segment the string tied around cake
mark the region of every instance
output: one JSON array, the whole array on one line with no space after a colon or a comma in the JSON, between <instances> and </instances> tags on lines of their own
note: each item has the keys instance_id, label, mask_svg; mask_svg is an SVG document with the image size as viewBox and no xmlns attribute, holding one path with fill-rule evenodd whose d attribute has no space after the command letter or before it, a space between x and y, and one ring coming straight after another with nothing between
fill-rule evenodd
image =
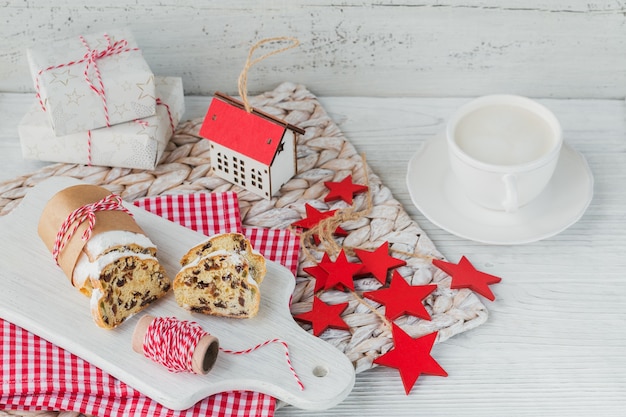
<instances>
[{"instance_id":1,"label":"string tied around cake","mask_svg":"<svg viewBox=\"0 0 626 417\"><path fill-rule=\"evenodd\" d=\"M200 374L206 374L211 369L217 358L218 351L225 354L242 355L248 354L272 343L278 343L284 347L286 362L300 390L304 390L304 386L291 362L288 344L280 339L272 339L264 341L250 348L242 350L235 350L225 349L219 346L219 341L203 329L198 323L185 320L180 320L174 317L155 317L146 314L138 321L133 336L133 350L142 354L147 358L163 366L170 372L190 372Z\"/></svg>"},{"instance_id":2,"label":"string tied around cake","mask_svg":"<svg viewBox=\"0 0 626 417\"><path fill-rule=\"evenodd\" d=\"M80 41L87 50L81 59L75 60L60 64L50 66L39 70L35 79L35 84L36 96L43 111L46 111L45 104L41 97L39 81L40 76L45 72L66 67L82 64L86 64L83 71L83 77L91 90L101 98L106 126L110 126L109 112L103 80L97 63L100 59L128 52L140 50L136 47L128 47L128 41L123 39L113 42L109 35L105 33L103 36L106 41L106 46L100 50L91 48L83 36L79 36ZM94 84L89 74L92 68L96 79Z\"/></svg>"},{"instance_id":3,"label":"string tied around cake","mask_svg":"<svg viewBox=\"0 0 626 417\"><path fill-rule=\"evenodd\" d=\"M110 194L100 200L80 207L71 212L62 224L56 236L52 252L54 260L58 265L58 258L61 252L69 241L75 234L79 227L85 222L87 222L87 227L80 238L84 241L89 240L96 223L96 213L100 211L122 211L132 216L129 210L124 207L121 197L115 194Z\"/></svg>"}]
</instances>

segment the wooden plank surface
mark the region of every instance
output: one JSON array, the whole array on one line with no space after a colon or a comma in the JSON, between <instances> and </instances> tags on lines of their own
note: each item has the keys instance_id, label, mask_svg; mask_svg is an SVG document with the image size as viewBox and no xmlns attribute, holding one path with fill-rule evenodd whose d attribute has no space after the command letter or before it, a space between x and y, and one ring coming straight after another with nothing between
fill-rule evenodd
<instances>
[{"instance_id":1,"label":"wooden plank surface","mask_svg":"<svg viewBox=\"0 0 626 417\"><path fill-rule=\"evenodd\" d=\"M458 97L498 92L518 93L531 96L570 98L623 98L626 93L626 6L623 0L570 1L566 0L412 0L390 1L356 0L351 1L305 0L255 2L236 0L226 2L185 0L165 2L111 0L106 2L90 0L30 1L8 0L0 8L0 91L25 92L34 90L25 56L25 49L39 42L127 26L134 32L148 62L157 75L182 76L187 94L210 95L216 90L236 94L238 73L242 70L249 49L255 42L267 37L296 36L303 44L297 49L274 56L250 70L248 87L252 93L266 91L283 80L303 83L317 95Z\"/></svg>"},{"instance_id":2,"label":"wooden plank surface","mask_svg":"<svg viewBox=\"0 0 626 417\"><path fill-rule=\"evenodd\" d=\"M277 416L416 416L623 416L626 409L626 280L623 275L626 270L626 188L625 106L622 100L540 100L553 110L563 125L566 141L587 158L595 178L595 194L588 211L578 223L555 237L531 244L516 246L490 246L458 238L432 225L410 202L404 179L408 160L419 147L443 128L446 119L466 99L454 98L412 98L320 97L321 102L357 150L365 154L370 165L447 258L456 261L464 254L480 269L503 278L503 282L492 287L497 298L495 302L486 304L491 314L486 324L435 346L433 354L450 375L446 378L421 376L410 395L405 395L397 370L378 368L359 374L353 391L344 402L324 413L311 413L286 407L277 411ZM0 103L0 181L31 171L35 166L21 160L16 125L33 98L30 94L1 94ZM202 116L208 106L207 97L187 97L187 119Z\"/></svg>"}]
</instances>

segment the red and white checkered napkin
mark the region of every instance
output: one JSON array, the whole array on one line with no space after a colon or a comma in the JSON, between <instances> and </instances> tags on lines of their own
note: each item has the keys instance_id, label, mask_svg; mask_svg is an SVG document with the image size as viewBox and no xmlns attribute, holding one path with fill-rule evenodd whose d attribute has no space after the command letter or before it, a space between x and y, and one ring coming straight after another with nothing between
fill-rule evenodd
<instances>
[{"instance_id":1,"label":"red and white checkered napkin","mask_svg":"<svg viewBox=\"0 0 626 417\"><path fill-rule=\"evenodd\" d=\"M165 416L169 417L218 416L273 416L275 408L275 399L268 395L245 391L235 391L216 394L201 401L185 411L176 411L165 408L132 388L78 357L13 324L0 319L0 379L2 383L0 390L0 409L29 410L70 410L100 416ZM244 233L251 241L253 247L269 259L281 263L296 274L299 242L297 237L285 230L272 230L242 227L236 193L232 192L221 193L177 195L147 198L134 203L138 206L207 235L236 231Z\"/></svg>"}]
</instances>

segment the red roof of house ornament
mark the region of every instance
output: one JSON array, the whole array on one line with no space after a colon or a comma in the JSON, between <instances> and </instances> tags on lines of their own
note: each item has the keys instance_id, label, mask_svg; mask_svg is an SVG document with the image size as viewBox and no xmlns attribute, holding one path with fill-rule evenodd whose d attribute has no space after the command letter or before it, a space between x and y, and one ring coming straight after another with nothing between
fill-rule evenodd
<instances>
[{"instance_id":1,"label":"red roof of house ornament","mask_svg":"<svg viewBox=\"0 0 626 417\"><path fill-rule=\"evenodd\" d=\"M199 133L201 136L241 154L245 155L265 165L269 166L278 152L285 129L290 129L302 134L306 133L301 129L271 115L255 109L250 113L245 110L243 103L219 92L216 92L208 110Z\"/></svg>"}]
</instances>

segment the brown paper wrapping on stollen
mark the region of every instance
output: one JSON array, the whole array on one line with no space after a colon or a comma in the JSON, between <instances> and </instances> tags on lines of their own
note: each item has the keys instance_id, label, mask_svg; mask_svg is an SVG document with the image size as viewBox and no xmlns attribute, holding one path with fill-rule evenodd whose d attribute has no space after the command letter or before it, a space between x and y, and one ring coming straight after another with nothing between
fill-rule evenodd
<instances>
[{"instance_id":1,"label":"brown paper wrapping on stollen","mask_svg":"<svg viewBox=\"0 0 626 417\"><path fill-rule=\"evenodd\" d=\"M112 193L105 188L93 185L77 185L61 190L50 199L44 208L38 224L38 234L52 253L57 234L68 217L73 211L83 206L99 201ZM145 234L135 221L133 217L124 211L116 210L110 211L97 211L95 224L91 235L92 237L100 233L113 230L127 231ZM88 228L88 222L83 222L78 228L59 255L58 263L71 282L74 269L79 256L87 242L82 240L83 233Z\"/></svg>"}]
</instances>

